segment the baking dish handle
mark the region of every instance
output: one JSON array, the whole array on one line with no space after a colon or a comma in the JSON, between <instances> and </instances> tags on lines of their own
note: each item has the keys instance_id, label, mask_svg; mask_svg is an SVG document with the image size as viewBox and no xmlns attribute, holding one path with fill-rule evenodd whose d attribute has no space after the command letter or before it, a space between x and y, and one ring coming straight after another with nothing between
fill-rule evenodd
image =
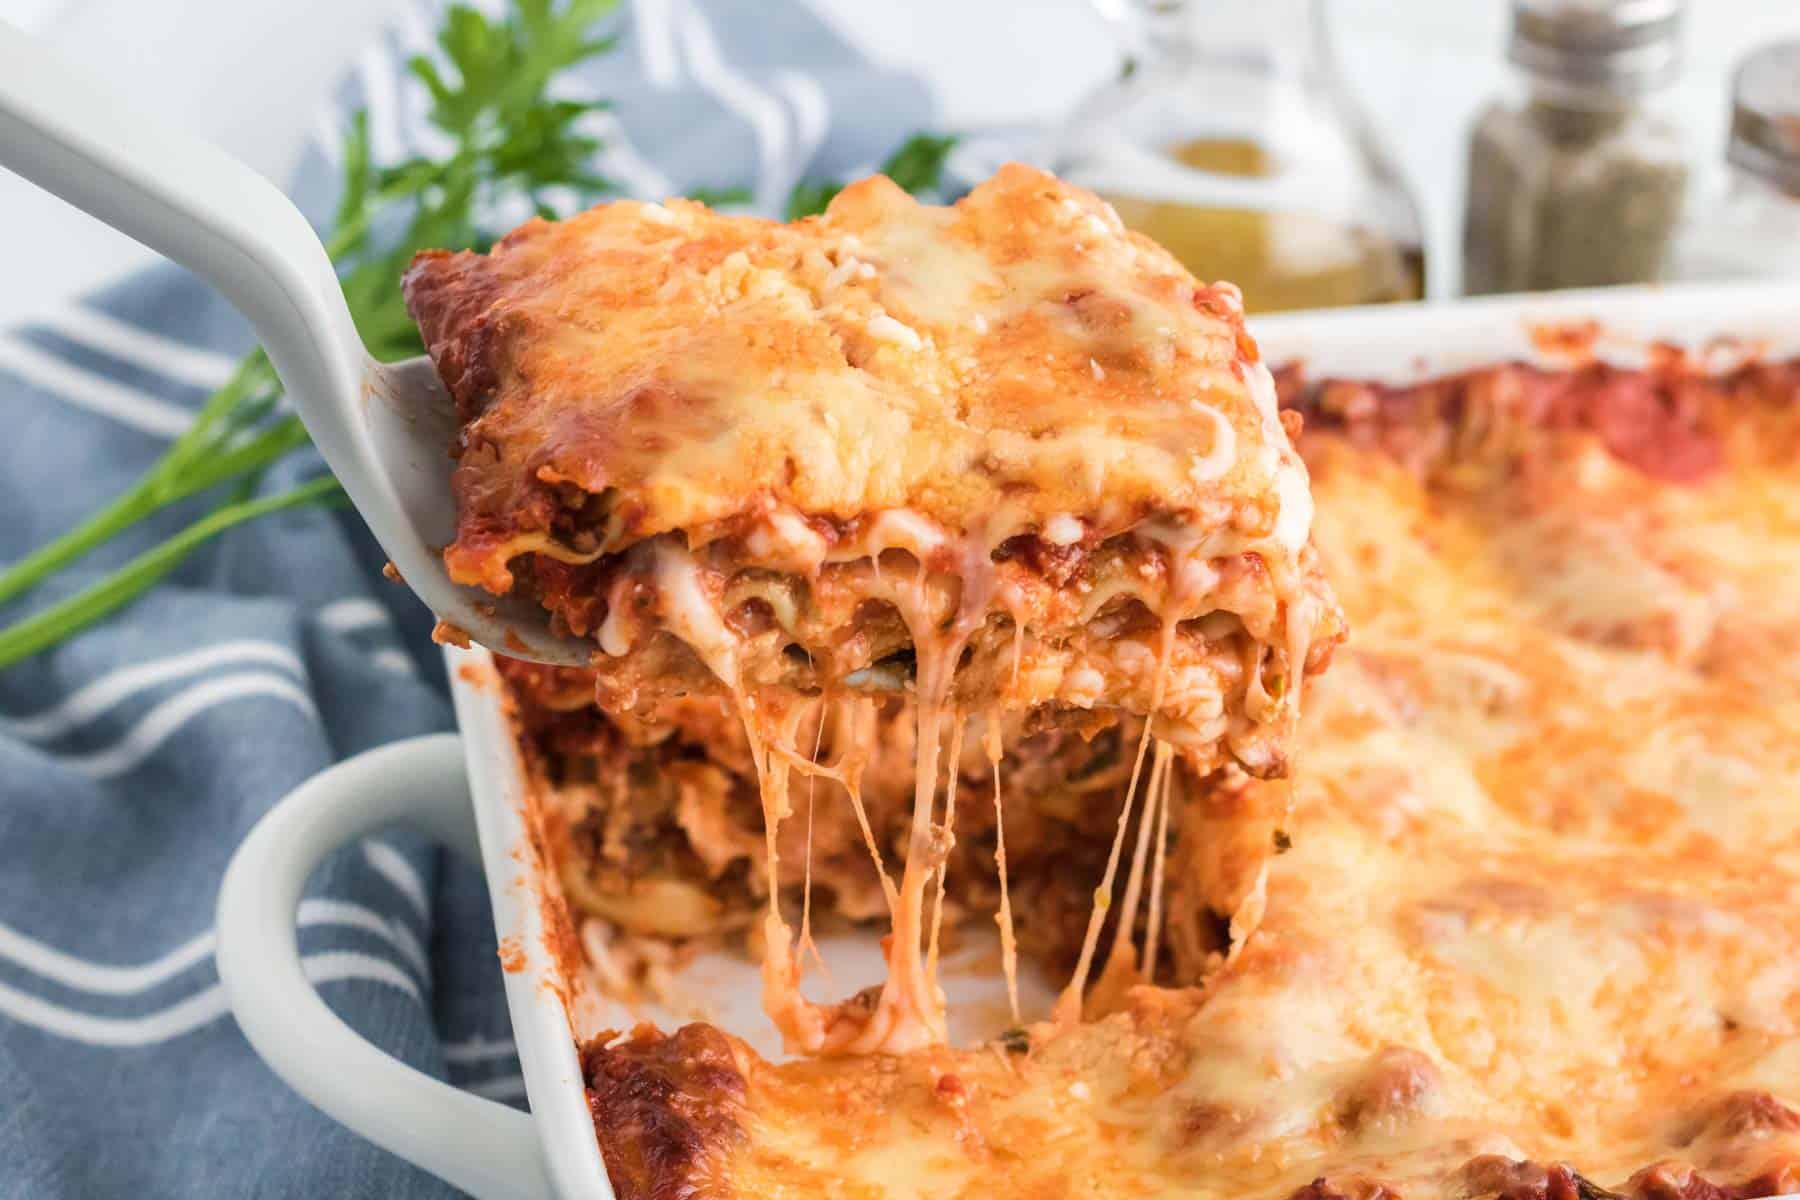
<instances>
[{"instance_id":1,"label":"baking dish handle","mask_svg":"<svg viewBox=\"0 0 1800 1200\"><path fill-rule=\"evenodd\" d=\"M217 963L231 1006L248 1041L278 1076L323 1112L375 1143L483 1200L521 1200L552 1197L536 1127L528 1114L473 1095L410 1067L365 1040L328 1008L304 973L297 944L296 913L308 879L329 854L378 829L398 825L416 829L479 861L474 819L459 739L454 733L412 739L365 753L321 773L288 795L258 823L236 853L226 873L219 900Z\"/></svg>"}]
</instances>

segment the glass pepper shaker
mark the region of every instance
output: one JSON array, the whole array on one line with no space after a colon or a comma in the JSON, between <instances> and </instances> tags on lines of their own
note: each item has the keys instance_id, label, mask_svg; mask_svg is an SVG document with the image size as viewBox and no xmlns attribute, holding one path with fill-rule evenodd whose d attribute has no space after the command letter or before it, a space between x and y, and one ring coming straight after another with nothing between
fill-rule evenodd
<instances>
[{"instance_id":1,"label":"glass pepper shaker","mask_svg":"<svg viewBox=\"0 0 1800 1200\"><path fill-rule=\"evenodd\" d=\"M1463 289L1468 295L1649 282L1661 276L1689 182L1686 152L1675 124L1661 111L1668 87L1678 73L1682 0L1514 0L1508 57L1518 70L1513 94L1492 103L1477 120L1469 144L1463 251Z\"/></svg>"},{"instance_id":2,"label":"glass pepper shaker","mask_svg":"<svg viewBox=\"0 0 1800 1200\"><path fill-rule=\"evenodd\" d=\"M1424 283L1421 225L1413 197L1377 143L1337 71L1320 0L1095 0L1125 33L1130 56L1120 77L1083 101L1064 127L1051 157L1058 173L1108 198L1128 226L1157 240L1203 279L1235 282L1252 312L1421 299Z\"/></svg>"},{"instance_id":3,"label":"glass pepper shaker","mask_svg":"<svg viewBox=\"0 0 1800 1200\"><path fill-rule=\"evenodd\" d=\"M1742 60L1734 76L1731 127L1727 153L1728 177L1721 192L1694 211L1677 242L1672 277L1688 281L1763 278L1800 278L1800 39L1762 47Z\"/></svg>"}]
</instances>

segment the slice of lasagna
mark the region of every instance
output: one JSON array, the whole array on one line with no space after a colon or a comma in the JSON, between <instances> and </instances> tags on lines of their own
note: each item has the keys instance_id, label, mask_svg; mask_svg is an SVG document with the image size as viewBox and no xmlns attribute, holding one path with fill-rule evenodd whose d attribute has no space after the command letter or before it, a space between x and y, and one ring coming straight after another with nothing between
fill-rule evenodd
<instances>
[{"instance_id":1,"label":"slice of lasagna","mask_svg":"<svg viewBox=\"0 0 1800 1200\"><path fill-rule=\"evenodd\" d=\"M1176 754L1199 775L1231 763L1258 777L1282 775L1307 673L1321 669L1342 628L1309 548L1311 496L1233 287L1203 285L1091 195L1015 165L949 208L923 207L882 177L845 188L824 216L787 225L716 214L697 204L610 203L563 223L529 222L485 254L424 253L406 276L406 298L464 422L454 476L459 530L445 557L457 581L536 596L563 631L593 638L596 699L609 716L656 726L670 703L722 700L742 722L763 808L766 1002L793 1047L814 1052L903 1051L944 1040L942 997L928 967L927 884L951 851L952 771L938 803L940 768L970 714L981 714L994 762L1010 718L1091 732L1131 716L1141 727L1122 818L1147 765ZM801 998L791 931L780 913L779 849L792 772L832 780L855 796L867 749L846 737L821 761L817 729L852 726L881 694L908 695L916 750L901 881L883 892L895 929L881 995L826 1009ZM1077 1012L1104 914L1090 918L1065 1012Z\"/></svg>"}]
</instances>

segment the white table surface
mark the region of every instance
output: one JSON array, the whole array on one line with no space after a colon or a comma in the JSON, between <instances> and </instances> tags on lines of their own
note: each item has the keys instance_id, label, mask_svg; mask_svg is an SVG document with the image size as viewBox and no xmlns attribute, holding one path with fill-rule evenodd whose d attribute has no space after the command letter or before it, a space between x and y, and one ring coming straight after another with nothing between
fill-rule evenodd
<instances>
[{"instance_id":1,"label":"white table surface","mask_svg":"<svg viewBox=\"0 0 1800 1200\"><path fill-rule=\"evenodd\" d=\"M110 79L125 98L214 140L278 181L290 172L332 86L397 0L0 0L0 16L34 32L59 52ZM936 87L948 128L1017 123L1054 117L1112 70L1116 60L1107 30L1085 0L806 0L871 58L919 72ZM1449 250L1458 220L1463 137L1473 110L1503 82L1504 0L1332 0L1341 56L1356 88L1424 200L1434 249ZM0 276L0 326L84 291L152 259L151 253L0 170L0 245L8 269ZM1726 111L1725 81L1731 62L1746 49L1781 36L1800 36L1800 0L1691 0L1687 72L1674 100L1708 163L1718 159Z\"/></svg>"}]
</instances>

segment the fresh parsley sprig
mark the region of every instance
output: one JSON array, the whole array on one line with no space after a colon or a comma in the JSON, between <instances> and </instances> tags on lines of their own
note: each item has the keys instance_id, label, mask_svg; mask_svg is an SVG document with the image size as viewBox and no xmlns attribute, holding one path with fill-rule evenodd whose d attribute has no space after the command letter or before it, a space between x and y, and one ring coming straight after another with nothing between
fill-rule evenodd
<instances>
[{"instance_id":1,"label":"fresh parsley sprig","mask_svg":"<svg viewBox=\"0 0 1800 1200\"><path fill-rule=\"evenodd\" d=\"M568 98L555 85L568 69L610 51L616 40L598 31L618 0L515 0L498 20L460 3L450 8L437 38L439 58L415 57L408 66L432 97L429 119L446 149L379 166L372 159L366 113L355 115L344 137L340 199L326 243L360 334L372 355L387 362L415 355L423 349L400 292L399 279L417 251L428 248L487 248L527 210L554 220L617 190L593 165L604 144L589 118L607 107L605 100ZM0 630L0 669L55 645L151 588L205 542L238 524L287 508L343 504L342 490L329 474L261 499L255 492L269 468L310 440L298 418L282 409L280 380L259 348L244 357L227 382L205 402L191 427L125 492L75 527L0 572L0 604L20 595L98 547L171 505L208 493L218 496L211 510L82 591ZM909 140L882 168L902 186L915 192L935 187L953 139L922 135ZM821 211L843 184L804 182L791 195L790 217ZM709 190L712 203L742 202L748 194L741 188Z\"/></svg>"}]
</instances>

